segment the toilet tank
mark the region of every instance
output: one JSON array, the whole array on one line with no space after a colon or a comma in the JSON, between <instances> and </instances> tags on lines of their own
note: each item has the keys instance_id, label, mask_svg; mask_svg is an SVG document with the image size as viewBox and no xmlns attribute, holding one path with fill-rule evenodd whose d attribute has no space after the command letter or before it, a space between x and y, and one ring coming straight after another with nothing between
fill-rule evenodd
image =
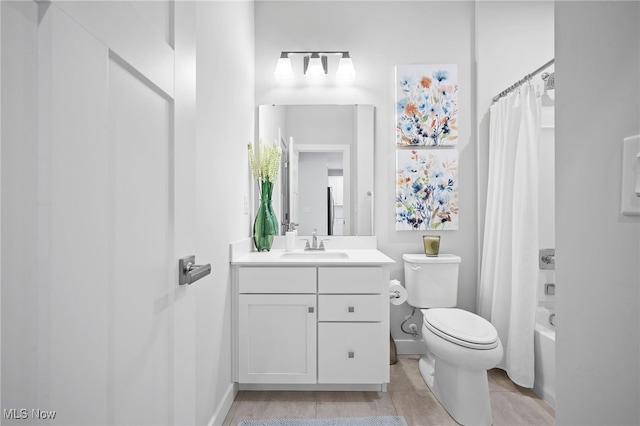
<instances>
[{"instance_id":1,"label":"toilet tank","mask_svg":"<svg viewBox=\"0 0 640 426\"><path fill-rule=\"evenodd\" d=\"M419 308L440 308L455 307L457 303L458 275L459 266L461 259L458 255L442 254L432 257L421 254L403 254L404 265L405 287L408 294L407 302L412 306Z\"/></svg>"}]
</instances>

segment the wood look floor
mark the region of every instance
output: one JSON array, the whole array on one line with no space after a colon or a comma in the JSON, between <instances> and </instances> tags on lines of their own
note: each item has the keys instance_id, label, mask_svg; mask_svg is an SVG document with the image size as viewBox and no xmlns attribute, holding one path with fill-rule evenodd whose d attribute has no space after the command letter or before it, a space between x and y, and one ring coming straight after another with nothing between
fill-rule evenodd
<instances>
[{"instance_id":1,"label":"wood look floor","mask_svg":"<svg viewBox=\"0 0 640 426\"><path fill-rule=\"evenodd\" d=\"M278 391L240 391L237 396L223 424L236 426L241 420L277 418L309 418L383 416L399 415L404 417L410 426L447 425L457 425L432 394L424 382L418 370L419 355L399 355L397 364L391 366L391 380L388 386L388 392L328 392L318 391L300 392ZM516 386L501 369L489 370L489 381L491 401L495 426L536 425L555 425L555 410L535 395L532 390Z\"/></svg>"}]
</instances>

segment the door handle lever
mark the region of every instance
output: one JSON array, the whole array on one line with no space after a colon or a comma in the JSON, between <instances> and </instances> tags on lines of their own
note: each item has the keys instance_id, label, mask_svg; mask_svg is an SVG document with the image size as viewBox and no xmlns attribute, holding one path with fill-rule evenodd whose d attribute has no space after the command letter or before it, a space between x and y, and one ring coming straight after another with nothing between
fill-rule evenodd
<instances>
[{"instance_id":1,"label":"door handle lever","mask_svg":"<svg viewBox=\"0 0 640 426\"><path fill-rule=\"evenodd\" d=\"M195 255L184 257L179 259L179 285L190 284L210 274L211 270L211 264L199 265L195 265Z\"/></svg>"}]
</instances>

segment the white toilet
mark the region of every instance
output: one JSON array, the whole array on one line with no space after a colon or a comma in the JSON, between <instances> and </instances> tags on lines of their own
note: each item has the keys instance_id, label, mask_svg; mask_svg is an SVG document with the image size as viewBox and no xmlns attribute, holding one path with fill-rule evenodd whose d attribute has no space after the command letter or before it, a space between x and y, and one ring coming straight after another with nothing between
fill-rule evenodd
<instances>
[{"instance_id":1,"label":"white toilet","mask_svg":"<svg viewBox=\"0 0 640 426\"><path fill-rule=\"evenodd\" d=\"M404 254L405 285L408 295L407 301L410 305L421 309L424 319L422 329L422 334L426 347L426 355L419 360L419 369L426 383L441 404L457 422L463 425L489 425L493 423L488 385L487 370L495 367L502 359L503 349L496 330L492 324L480 316L457 308L458 271L461 257L449 254L428 257L423 254Z\"/></svg>"}]
</instances>

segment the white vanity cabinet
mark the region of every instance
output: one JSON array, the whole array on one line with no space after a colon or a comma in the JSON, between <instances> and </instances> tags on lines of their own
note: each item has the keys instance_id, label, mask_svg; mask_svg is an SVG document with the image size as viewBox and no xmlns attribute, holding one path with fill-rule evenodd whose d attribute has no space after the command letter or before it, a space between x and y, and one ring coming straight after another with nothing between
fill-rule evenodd
<instances>
[{"instance_id":1,"label":"white vanity cabinet","mask_svg":"<svg viewBox=\"0 0 640 426\"><path fill-rule=\"evenodd\" d=\"M389 379L389 331L388 270L381 266L336 266L332 265L294 266L261 266L237 266L237 379L243 389L252 389L251 385L259 385L261 389L269 388L318 389L385 389Z\"/></svg>"}]
</instances>

